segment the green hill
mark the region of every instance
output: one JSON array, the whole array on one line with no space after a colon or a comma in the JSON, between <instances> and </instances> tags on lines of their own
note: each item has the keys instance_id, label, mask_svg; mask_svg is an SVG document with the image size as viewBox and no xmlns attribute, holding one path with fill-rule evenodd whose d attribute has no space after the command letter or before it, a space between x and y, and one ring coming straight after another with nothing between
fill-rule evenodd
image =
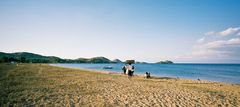
<instances>
[{"instance_id":1,"label":"green hill","mask_svg":"<svg viewBox=\"0 0 240 107\"><path fill-rule=\"evenodd\" d=\"M118 59L115 59L111 61L114 63L124 63L122 61Z\"/></svg>"},{"instance_id":2,"label":"green hill","mask_svg":"<svg viewBox=\"0 0 240 107\"><path fill-rule=\"evenodd\" d=\"M27 63L114 63L114 62L104 57L96 57L87 59L87 58L70 59L62 59L58 57L52 56L45 56L37 54L27 52L23 52L9 53L0 52L0 63L18 62Z\"/></svg>"},{"instance_id":3,"label":"green hill","mask_svg":"<svg viewBox=\"0 0 240 107\"><path fill-rule=\"evenodd\" d=\"M25 52L8 53L1 52L0 53L0 62L16 62L31 63L52 63L61 62L62 59L57 57L51 56L44 56L37 54Z\"/></svg>"},{"instance_id":4,"label":"green hill","mask_svg":"<svg viewBox=\"0 0 240 107\"><path fill-rule=\"evenodd\" d=\"M112 62L108 59L104 57L93 57L95 58L91 58L87 61L90 63L108 63Z\"/></svg>"}]
</instances>

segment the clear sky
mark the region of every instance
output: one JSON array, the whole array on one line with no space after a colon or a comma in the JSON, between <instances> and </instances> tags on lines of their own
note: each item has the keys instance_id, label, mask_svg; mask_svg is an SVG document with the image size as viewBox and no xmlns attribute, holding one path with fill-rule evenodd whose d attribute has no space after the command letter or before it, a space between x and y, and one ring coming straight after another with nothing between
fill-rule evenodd
<instances>
[{"instance_id":1,"label":"clear sky","mask_svg":"<svg viewBox=\"0 0 240 107\"><path fill-rule=\"evenodd\" d=\"M31 52L40 54L57 56L63 58L71 58L103 56L111 59L118 58L122 60L133 59L140 61L154 62L168 59L177 62L190 62L201 63L205 62L220 63L240 63L240 0L82 0L0 0L0 51L5 52Z\"/></svg>"}]
</instances>

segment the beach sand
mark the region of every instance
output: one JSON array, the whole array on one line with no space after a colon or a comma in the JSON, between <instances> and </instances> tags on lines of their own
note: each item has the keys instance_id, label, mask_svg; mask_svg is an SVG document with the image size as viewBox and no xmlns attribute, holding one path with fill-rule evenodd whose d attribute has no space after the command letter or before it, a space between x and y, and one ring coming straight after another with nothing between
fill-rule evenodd
<instances>
[{"instance_id":1,"label":"beach sand","mask_svg":"<svg viewBox=\"0 0 240 107\"><path fill-rule=\"evenodd\" d=\"M18 66L11 64L0 64L1 81L0 88L1 92L0 106L67 106L71 107L76 106L76 107L83 106L114 106L147 107L145 106L152 107L181 107L179 106L189 107L196 106L194 107L219 106L240 107L240 85L206 81L190 80L184 79L164 78L146 79L142 76L134 76L130 78L127 76L120 74L116 74L108 72L103 72L103 73L85 70L72 69L57 67L41 64L19 64Z\"/></svg>"}]
</instances>

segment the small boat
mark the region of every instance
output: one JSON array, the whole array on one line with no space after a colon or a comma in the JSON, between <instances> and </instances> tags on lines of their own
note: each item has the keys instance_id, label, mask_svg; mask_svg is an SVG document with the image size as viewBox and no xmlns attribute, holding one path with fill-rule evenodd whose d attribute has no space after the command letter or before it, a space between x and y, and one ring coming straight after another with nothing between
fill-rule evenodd
<instances>
[{"instance_id":1,"label":"small boat","mask_svg":"<svg viewBox=\"0 0 240 107\"><path fill-rule=\"evenodd\" d=\"M111 66L104 66L103 69L113 69L113 67Z\"/></svg>"}]
</instances>

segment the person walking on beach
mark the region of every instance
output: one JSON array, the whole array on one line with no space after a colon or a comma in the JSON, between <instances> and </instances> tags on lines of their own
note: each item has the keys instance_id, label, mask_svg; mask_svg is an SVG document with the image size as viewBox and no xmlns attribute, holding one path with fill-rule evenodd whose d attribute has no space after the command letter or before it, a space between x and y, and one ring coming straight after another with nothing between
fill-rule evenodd
<instances>
[{"instance_id":1,"label":"person walking on beach","mask_svg":"<svg viewBox=\"0 0 240 107\"><path fill-rule=\"evenodd\" d=\"M125 72L123 73L129 76L133 76L134 70L134 66L131 65L136 62L133 60L126 60L126 65L122 67L122 70Z\"/></svg>"},{"instance_id":2,"label":"person walking on beach","mask_svg":"<svg viewBox=\"0 0 240 107\"><path fill-rule=\"evenodd\" d=\"M126 66L126 70L127 68L126 72L128 75L129 76L133 76L134 70L134 66L130 65L132 64L130 62L129 65Z\"/></svg>"}]
</instances>

